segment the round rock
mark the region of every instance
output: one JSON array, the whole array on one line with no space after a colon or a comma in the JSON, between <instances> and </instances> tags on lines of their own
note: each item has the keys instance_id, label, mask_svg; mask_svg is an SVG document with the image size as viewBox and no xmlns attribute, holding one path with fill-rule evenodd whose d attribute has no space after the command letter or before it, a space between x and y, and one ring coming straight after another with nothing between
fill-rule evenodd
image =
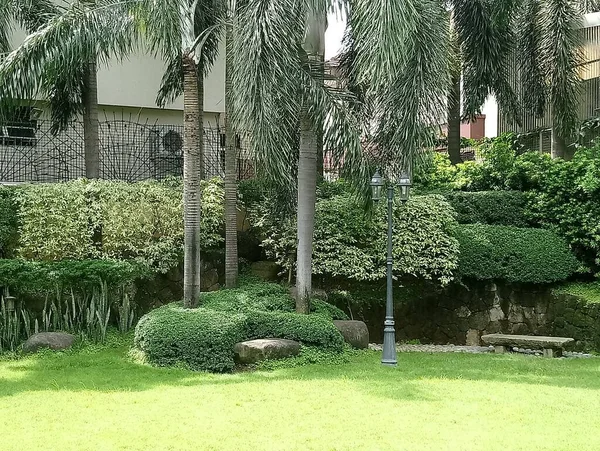
<instances>
[{"instance_id":1,"label":"round rock","mask_svg":"<svg viewBox=\"0 0 600 451\"><path fill-rule=\"evenodd\" d=\"M365 323L361 321L351 320L346 321L344 320L335 320L334 324L343 336L345 341L353 347L357 349L367 349L369 345L369 332Z\"/></svg>"},{"instance_id":2,"label":"round rock","mask_svg":"<svg viewBox=\"0 0 600 451\"><path fill-rule=\"evenodd\" d=\"M75 341L75 337L74 335L62 332L43 332L32 335L23 345L23 351L26 353L34 353L43 348L54 350L62 350L69 349Z\"/></svg>"}]
</instances>

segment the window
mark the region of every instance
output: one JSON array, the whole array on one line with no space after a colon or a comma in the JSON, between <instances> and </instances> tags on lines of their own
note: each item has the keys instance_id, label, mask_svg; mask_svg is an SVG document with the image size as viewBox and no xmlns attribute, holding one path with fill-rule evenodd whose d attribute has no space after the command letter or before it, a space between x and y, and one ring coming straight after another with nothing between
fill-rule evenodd
<instances>
[{"instance_id":1,"label":"window","mask_svg":"<svg viewBox=\"0 0 600 451\"><path fill-rule=\"evenodd\" d=\"M6 118L0 120L0 143L4 145L36 146L36 142L37 120L32 119L33 107L16 107L7 113Z\"/></svg>"}]
</instances>

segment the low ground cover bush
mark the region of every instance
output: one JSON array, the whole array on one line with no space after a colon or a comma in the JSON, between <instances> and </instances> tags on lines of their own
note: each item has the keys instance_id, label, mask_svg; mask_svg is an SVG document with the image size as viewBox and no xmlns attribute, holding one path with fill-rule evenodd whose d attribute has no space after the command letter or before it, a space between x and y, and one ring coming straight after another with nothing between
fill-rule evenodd
<instances>
[{"instance_id":1,"label":"low ground cover bush","mask_svg":"<svg viewBox=\"0 0 600 451\"><path fill-rule=\"evenodd\" d=\"M480 280L501 279L511 282L534 283L548 283L566 280L578 269L579 263L572 253L564 240L549 230L520 228L506 226L476 225L461 225L457 230L457 236L460 243L460 260L458 272L463 277L468 277Z\"/></svg>"},{"instance_id":2,"label":"low ground cover bush","mask_svg":"<svg viewBox=\"0 0 600 451\"><path fill-rule=\"evenodd\" d=\"M235 366L233 349L234 343L257 338L284 338L298 341L305 345L313 346L332 352L341 352L344 347L344 340L334 325L329 314L317 313L302 315L293 312L293 301L288 291L280 285L253 281L240 288L204 294L202 307L195 309L183 309L180 303L168 304L145 315L137 325L135 335L135 346L142 351L151 363L162 366L170 366L182 363L195 370L218 372L231 371ZM340 311L334 307L329 306L328 312ZM324 303L320 300L321 310Z\"/></svg>"},{"instance_id":3,"label":"low ground cover bush","mask_svg":"<svg viewBox=\"0 0 600 451\"><path fill-rule=\"evenodd\" d=\"M0 351L13 351L34 332L64 331L80 335L97 342L104 341L108 328L113 326L126 333L133 325L137 314L136 307L133 301L135 281L151 276L147 267L134 262L99 260L44 262L35 262L12 259L0 259L0 286L4 287L4 294L8 293L16 298L16 304L8 306L8 299L3 296L0 300Z\"/></svg>"}]
</instances>

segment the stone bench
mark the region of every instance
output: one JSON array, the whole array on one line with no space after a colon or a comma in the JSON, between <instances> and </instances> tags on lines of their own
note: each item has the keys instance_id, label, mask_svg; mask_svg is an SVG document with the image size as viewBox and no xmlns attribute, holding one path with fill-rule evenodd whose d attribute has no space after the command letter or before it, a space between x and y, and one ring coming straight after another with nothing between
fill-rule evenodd
<instances>
[{"instance_id":1,"label":"stone bench","mask_svg":"<svg viewBox=\"0 0 600 451\"><path fill-rule=\"evenodd\" d=\"M481 337L484 343L494 346L495 353L504 353L508 351L510 346L524 347L534 349L543 349L543 353L544 357L561 357L565 345L574 341L574 338L558 337L532 336L518 335L489 334Z\"/></svg>"}]
</instances>

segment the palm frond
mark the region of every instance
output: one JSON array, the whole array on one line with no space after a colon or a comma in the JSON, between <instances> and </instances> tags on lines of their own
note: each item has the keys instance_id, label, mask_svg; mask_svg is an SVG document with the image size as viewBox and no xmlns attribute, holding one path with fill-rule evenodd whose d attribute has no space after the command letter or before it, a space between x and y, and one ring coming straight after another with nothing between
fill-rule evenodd
<instances>
[{"instance_id":1,"label":"palm frond","mask_svg":"<svg viewBox=\"0 0 600 451\"><path fill-rule=\"evenodd\" d=\"M516 0L504 0L496 2L490 2L486 0L451 0L455 27L461 46L461 51L463 66L463 115L470 119L474 118L490 94L494 94L503 110L513 117L518 117L518 99L508 80L507 63L510 57L514 41L511 20L515 8L518 4Z\"/></svg>"},{"instance_id":2,"label":"palm frond","mask_svg":"<svg viewBox=\"0 0 600 451\"><path fill-rule=\"evenodd\" d=\"M547 90L542 56L539 52L542 39L540 25L540 14L541 6L539 0L525 0L519 13L516 17L517 40L519 44L515 54L517 68L520 82L523 88L522 102L525 108L537 116L542 117L546 110Z\"/></svg>"},{"instance_id":3,"label":"palm frond","mask_svg":"<svg viewBox=\"0 0 600 451\"><path fill-rule=\"evenodd\" d=\"M79 74L81 62L96 59L102 64L107 64L111 58L122 58L136 48L138 40L134 19L130 14L131 10L138 2L134 0L98 0L93 8L81 1L75 1L59 14L54 16L44 25L35 32L28 36L21 46L9 54L0 65L0 97L16 99L32 99L44 87L48 87L49 81L44 81L44 74L59 74L65 80L75 80Z\"/></svg>"},{"instance_id":4,"label":"palm frond","mask_svg":"<svg viewBox=\"0 0 600 451\"><path fill-rule=\"evenodd\" d=\"M304 10L300 2L292 0L248 0L247 4L237 12L233 53L233 69L232 74L234 114L232 118L235 129L247 134L250 148L264 176L283 187L291 187L295 184L292 173L295 145L297 139L298 117L302 86L301 82L300 44L304 34Z\"/></svg>"},{"instance_id":5,"label":"palm frond","mask_svg":"<svg viewBox=\"0 0 600 451\"><path fill-rule=\"evenodd\" d=\"M554 0L546 0L541 9L540 30L540 52L543 63L543 71L546 75L549 85L549 100L554 126L561 137L568 138L574 134L578 121L577 111L581 82L578 72L578 66L583 62L582 47L582 37L580 29L583 18L581 10L576 1Z\"/></svg>"},{"instance_id":6,"label":"palm frond","mask_svg":"<svg viewBox=\"0 0 600 451\"><path fill-rule=\"evenodd\" d=\"M434 0L421 1L411 0L400 2L373 1L359 0L354 3L349 19L355 39L357 80L364 81L368 87L367 95L375 113L373 124L372 142L369 147L377 150L376 158L381 166L393 171L402 168L408 168L418 159L424 148L430 145L433 136L431 129L444 121L446 98L449 87L449 35L448 14L441 2Z\"/></svg>"}]
</instances>

